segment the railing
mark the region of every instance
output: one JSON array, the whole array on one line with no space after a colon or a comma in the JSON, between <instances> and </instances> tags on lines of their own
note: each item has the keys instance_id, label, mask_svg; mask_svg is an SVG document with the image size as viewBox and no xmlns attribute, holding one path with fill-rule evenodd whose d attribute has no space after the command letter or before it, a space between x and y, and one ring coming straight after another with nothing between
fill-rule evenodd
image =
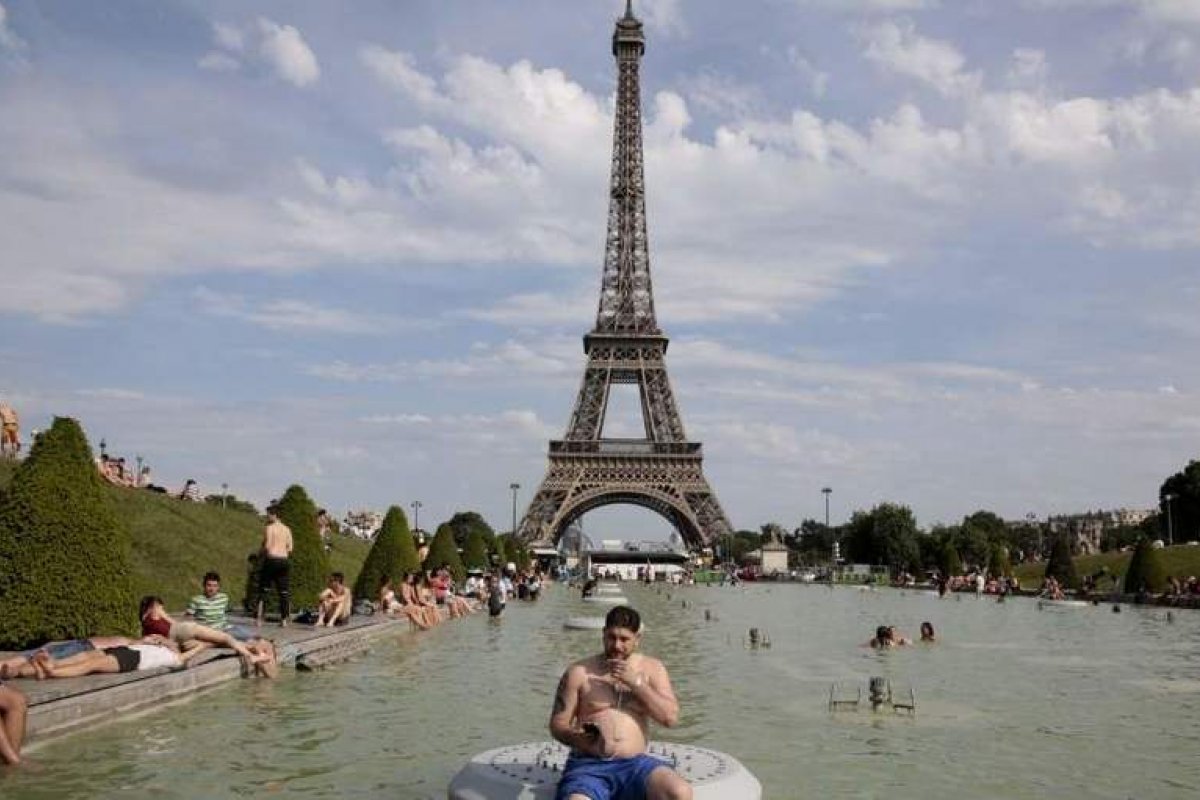
<instances>
[{"instance_id":1,"label":"railing","mask_svg":"<svg viewBox=\"0 0 1200 800\"><path fill-rule=\"evenodd\" d=\"M652 442L634 439L603 439L586 441L554 440L550 442L549 450L550 454L589 454L612 455L701 455L702 444L691 442Z\"/></svg>"}]
</instances>

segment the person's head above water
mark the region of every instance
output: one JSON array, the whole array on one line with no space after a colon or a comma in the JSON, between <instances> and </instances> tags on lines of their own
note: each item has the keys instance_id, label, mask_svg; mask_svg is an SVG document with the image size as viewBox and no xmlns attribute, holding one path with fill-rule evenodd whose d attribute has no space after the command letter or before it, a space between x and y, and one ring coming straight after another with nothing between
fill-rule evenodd
<instances>
[{"instance_id":1,"label":"person's head above water","mask_svg":"<svg viewBox=\"0 0 1200 800\"><path fill-rule=\"evenodd\" d=\"M920 629L921 631L921 639L924 641L933 641L936 636L934 628L930 622L926 621L921 623Z\"/></svg>"},{"instance_id":2,"label":"person's head above water","mask_svg":"<svg viewBox=\"0 0 1200 800\"><path fill-rule=\"evenodd\" d=\"M878 642L886 642L892 640L893 630L888 626L881 625L877 627L875 637Z\"/></svg>"}]
</instances>

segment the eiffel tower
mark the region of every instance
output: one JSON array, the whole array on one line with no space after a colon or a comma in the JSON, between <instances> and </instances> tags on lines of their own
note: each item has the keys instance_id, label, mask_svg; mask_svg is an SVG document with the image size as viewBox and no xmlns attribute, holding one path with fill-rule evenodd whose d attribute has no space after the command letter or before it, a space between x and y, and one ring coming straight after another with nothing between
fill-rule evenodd
<instances>
[{"instance_id":1,"label":"eiffel tower","mask_svg":"<svg viewBox=\"0 0 1200 800\"><path fill-rule=\"evenodd\" d=\"M632 0L627 0L625 15L617 20L612 42L618 79L606 244L598 313L594 329L583 338L587 366L564 439L549 442L549 468L517 530L522 541L552 546L572 522L590 510L609 504L633 504L656 511L674 525L691 548L706 546L733 530L702 470L702 444L688 440L664 363L669 340L656 324L651 281L646 216L639 68L645 45L642 23L633 15ZM645 435L640 439L614 439L601 437L612 384L638 384Z\"/></svg>"}]
</instances>

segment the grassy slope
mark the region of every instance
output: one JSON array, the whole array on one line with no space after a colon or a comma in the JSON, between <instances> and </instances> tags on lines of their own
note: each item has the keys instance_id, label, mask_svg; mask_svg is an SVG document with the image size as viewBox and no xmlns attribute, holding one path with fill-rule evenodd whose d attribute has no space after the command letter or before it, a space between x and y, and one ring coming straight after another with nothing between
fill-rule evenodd
<instances>
[{"instance_id":1,"label":"grassy slope","mask_svg":"<svg viewBox=\"0 0 1200 800\"><path fill-rule=\"evenodd\" d=\"M263 522L255 515L227 510L205 504L185 502L151 492L110 487L110 495L119 516L129 527L132 534L134 584L138 594L162 595L169 608L180 609L198 589L200 579L207 570L215 570L222 575L224 587L236 605L240 603L246 577L246 557L258 548ZM348 584L353 582L370 547L369 543L337 536L331 556L331 569L345 572ZM13 468L12 463L0 459L0 489L8 484Z\"/></svg>"},{"instance_id":2,"label":"grassy slope","mask_svg":"<svg viewBox=\"0 0 1200 800\"><path fill-rule=\"evenodd\" d=\"M1182 545L1161 549L1159 553L1167 575L1185 576L1200 574L1200 547ZM1077 572L1080 577L1097 572L1102 566L1106 566L1111 574L1123 575L1131 557L1132 553L1105 553L1079 557L1074 560ZM1014 571L1024 587L1030 587L1040 582L1044 575L1045 564L1023 564L1015 567Z\"/></svg>"}]
</instances>

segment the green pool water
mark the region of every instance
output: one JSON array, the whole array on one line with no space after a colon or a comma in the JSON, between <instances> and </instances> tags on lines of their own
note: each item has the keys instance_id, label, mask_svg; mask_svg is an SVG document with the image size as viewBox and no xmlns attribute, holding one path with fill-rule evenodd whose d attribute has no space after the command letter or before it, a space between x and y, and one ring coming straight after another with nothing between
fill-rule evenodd
<instances>
[{"instance_id":1,"label":"green pool water","mask_svg":"<svg viewBox=\"0 0 1200 800\"><path fill-rule=\"evenodd\" d=\"M1030 600L939 599L926 593L760 584L731 588L626 587L625 593L649 623L643 647L666 660L684 709L680 726L658 736L731 752L759 777L766 797L1195 798L1200 786L1200 612L1131 609L1115 615L1108 607L1041 610ZM537 604L513 603L498 626L481 615L424 634L377 642L367 655L310 675L288 672L279 682L240 681L176 705L31 747L27 769L0 771L0 798L205 798L260 797L443 798L450 778L470 755L502 744L544 738L553 687L566 664L599 648L599 632L562 630L565 617L604 612L556 586ZM914 718L859 711L831 714L826 707L832 682L851 692L874 676L887 677L896 689L914 688L918 709ZM894 624L913 637L923 619L935 624L942 643L878 653L861 647L878 623ZM749 650L743 642L751 625L770 632L770 650Z\"/></svg>"}]
</instances>

